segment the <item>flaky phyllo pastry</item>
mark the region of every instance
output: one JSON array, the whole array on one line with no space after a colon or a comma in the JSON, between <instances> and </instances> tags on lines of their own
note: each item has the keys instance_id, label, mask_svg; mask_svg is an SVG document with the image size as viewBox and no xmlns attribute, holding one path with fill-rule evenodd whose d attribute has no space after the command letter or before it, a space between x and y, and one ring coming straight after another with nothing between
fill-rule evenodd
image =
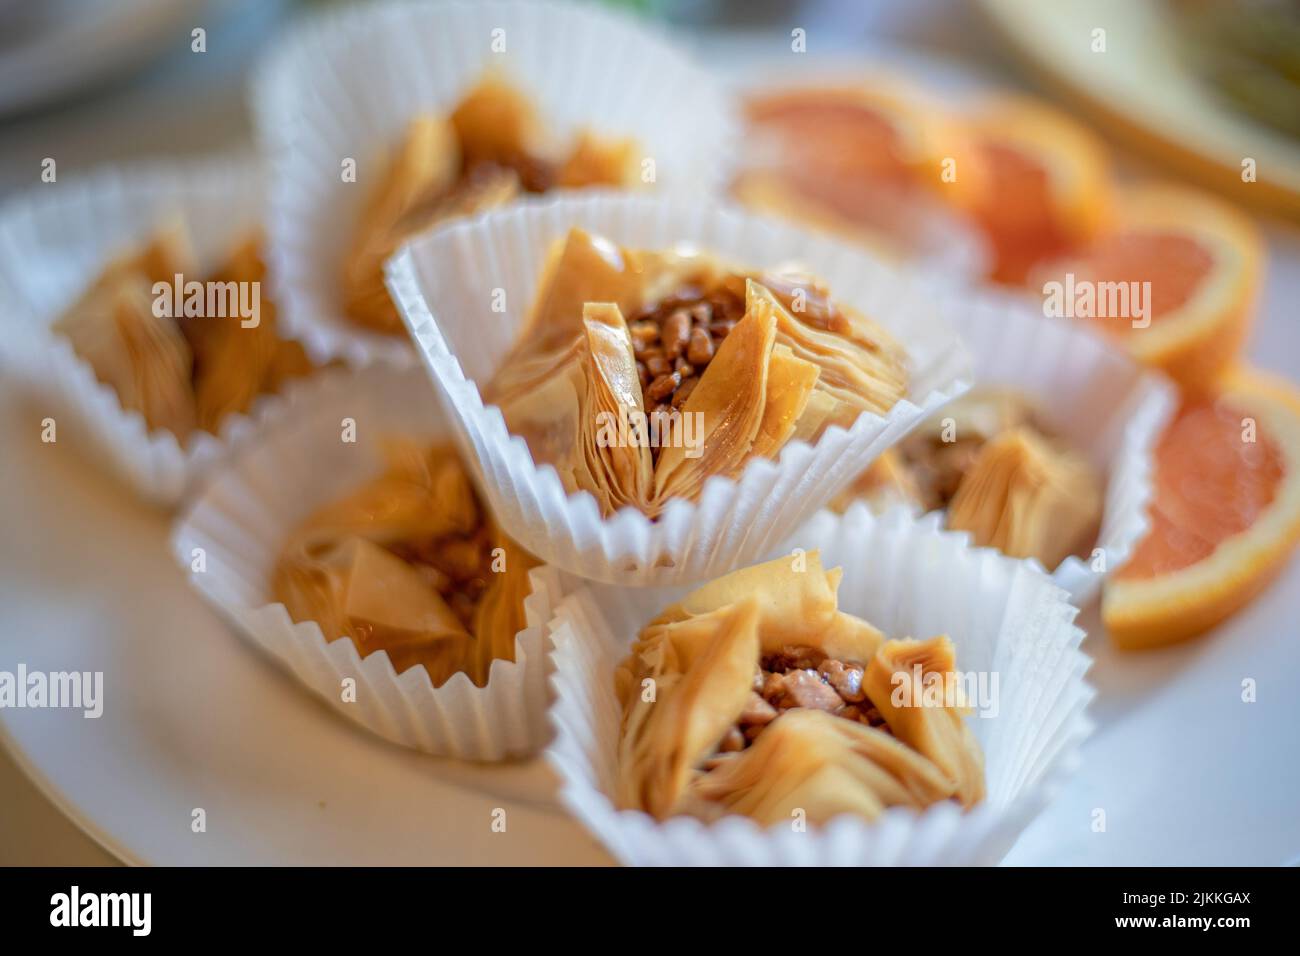
<instances>
[{"instance_id":1,"label":"flaky phyllo pastry","mask_svg":"<svg viewBox=\"0 0 1300 956\"><path fill-rule=\"evenodd\" d=\"M947 527L969 532L977 545L993 547L1014 558L1034 557L1049 569L1089 545L1096 533L1102 510L1102 479L1084 456L1052 436L1025 397L1009 390L977 389L950 405L871 466L835 503L841 508L858 496L878 508L905 502L926 510L947 509Z\"/></svg>"},{"instance_id":2,"label":"flaky phyllo pastry","mask_svg":"<svg viewBox=\"0 0 1300 956\"><path fill-rule=\"evenodd\" d=\"M964 718L967 707L955 677L954 649L948 638L890 640L872 625L836 608L841 569L824 571L816 551L797 559L789 557L738 571L702 587L664 611L644 629L614 678L623 713L616 790L619 808L644 810L659 819L684 813L708 820L727 814L747 815L763 825L791 822L801 810L807 822L822 823L844 812L872 819L891 806L922 808L949 799L968 809L984 797L983 755ZM924 684L944 681L952 693L926 695Z\"/></svg>"},{"instance_id":3,"label":"flaky phyllo pastry","mask_svg":"<svg viewBox=\"0 0 1300 956\"><path fill-rule=\"evenodd\" d=\"M525 627L524 601L531 589L528 572L538 563L503 534L484 509L455 450L449 446L426 448L406 439L386 442L387 471L347 496L320 509L298 526L286 543L273 574L273 592L295 621L317 621L327 641L348 637L363 657L384 649L398 673L423 664L436 687L462 671L478 686L486 685L493 660L514 660L516 634Z\"/></svg>"},{"instance_id":4,"label":"flaky phyllo pastry","mask_svg":"<svg viewBox=\"0 0 1300 956\"><path fill-rule=\"evenodd\" d=\"M384 285L383 265L403 241L445 220L502 206L522 194L601 185L626 188L638 182L637 151L632 139L606 139L590 131L582 131L570 142L557 142L525 95L496 74L489 74L446 116L427 114L414 118L391 154L377 187L369 195L350 248L343 275L346 314L356 323L384 333L399 333L403 325Z\"/></svg>"},{"instance_id":5,"label":"flaky phyllo pastry","mask_svg":"<svg viewBox=\"0 0 1300 956\"><path fill-rule=\"evenodd\" d=\"M510 431L525 438L536 462L554 464L569 491L590 491L606 515L629 505L654 518L671 498L695 499L710 476L737 477L752 458L774 458L790 440L815 441L831 424L849 428L862 412L884 414L905 394L908 378L903 349L886 331L835 302L820 281L796 271L746 272L695 250L645 251L622 248L576 228L552 251L534 308L513 349L485 391L485 399L500 407Z\"/></svg>"},{"instance_id":6,"label":"flaky phyllo pastry","mask_svg":"<svg viewBox=\"0 0 1300 956\"><path fill-rule=\"evenodd\" d=\"M151 430L164 427L182 441L196 429L216 434L226 414L247 412L258 395L276 391L287 379L308 373L312 367L300 345L277 335L275 307L264 293L265 269L260 253L260 235L245 237L229 252L223 265L212 275L202 276L190 250L189 238L179 226L170 226L158 231L148 243L112 261L53 327L93 369L98 379L114 388L123 408L140 412ZM197 283L221 293L221 310L207 314L212 295L202 295L204 305L197 310L172 292ZM237 301L242 305L257 303L251 318L225 306Z\"/></svg>"}]
</instances>

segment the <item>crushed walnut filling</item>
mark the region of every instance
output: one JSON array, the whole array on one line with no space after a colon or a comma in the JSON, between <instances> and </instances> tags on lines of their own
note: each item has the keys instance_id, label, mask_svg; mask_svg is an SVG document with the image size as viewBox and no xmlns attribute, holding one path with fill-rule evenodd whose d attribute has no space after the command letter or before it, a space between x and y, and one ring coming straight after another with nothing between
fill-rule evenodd
<instances>
[{"instance_id":1,"label":"crushed walnut filling","mask_svg":"<svg viewBox=\"0 0 1300 956\"><path fill-rule=\"evenodd\" d=\"M436 590L467 630L473 633L473 618L479 602L491 581L494 542L489 526L481 523L472 533L404 541L387 548L422 574L431 588Z\"/></svg>"},{"instance_id":2,"label":"crushed walnut filling","mask_svg":"<svg viewBox=\"0 0 1300 956\"><path fill-rule=\"evenodd\" d=\"M919 491L925 511L946 509L956 494L964 477L971 469L985 442L983 438L960 438L951 442L937 441L926 434L907 439L899 448L903 459L908 467Z\"/></svg>"},{"instance_id":3,"label":"crushed walnut filling","mask_svg":"<svg viewBox=\"0 0 1300 956\"><path fill-rule=\"evenodd\" d=\"M817 649L803 646L785 646L777 653L763 657L756 672L748 702L734 725L722 739L717 754L704 764L704 769L710 770L724 762L729 756L745 749L784 711L800 707L822 710L841 718L858 722L888 733L890 729L880 712L867 698L861 687L864 670L862 665L829 658Z\"/></svg>"},{"instance_id":4,"label":"crushed walnut filling","mask_svg":"<svg viewBox=\"0 0 1300 956\"><path fill-rule=\"evenodd\" d=\"M744 315L745 305L743 286L738 292L723 282L708 290L684 288L667 298L646 306L633 316L629 328L647 414L681 408L724 339Z\"/></svg>"}]
</instances>

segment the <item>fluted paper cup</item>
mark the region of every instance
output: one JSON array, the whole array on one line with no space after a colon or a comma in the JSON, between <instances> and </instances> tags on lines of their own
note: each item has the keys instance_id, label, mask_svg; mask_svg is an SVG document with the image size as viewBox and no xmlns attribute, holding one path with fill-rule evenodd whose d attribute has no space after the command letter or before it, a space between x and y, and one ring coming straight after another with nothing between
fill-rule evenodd
<instances>
[{"instance_id":1,"label":"fluted paper cup","mask_svg":"<svg viewBox=\"0 0 1300 956\"><path fill-rule=\"evenodd\" d=\"M271 575L287 536L309 514L382 472L381 438L395 434L435 443L451 439L426 379L419 369L397 371L380 366L358 373L330 370L297 395L281 421L258 433L256 443L213 477L173 529L173 551L178 562L189 571L191 583L245 638L268 653L337 712L389 741L432 754L490 762L532 753L547 740L547 620L571 580L554 569L541 566L530 573L532 592L525 601L527 627L516 635L515 661L495 660L485 687L478 687L462 672L435 689L423 665L398 673L383 650L361 657L350 638L327 642L317 622L294 622L271 592ZM341 441L345 418L354 423L356 443ZM355 680L355 699L343 700L344 679Z\"/></svg>"},{"instance_id":2,"label":"fluted paper cup","mask_svg":"<svg viewBox=\"0 0 1300 956\"><path fill-rule=\"evenodd\" d=\"M1094 598L1109 573L1123 566L1150 526L1147 511L1153 492L1154 449L1177 403L1177 392L1165 378L1140 366L1118 347L1079 322L1048 317L1027 298L987 290L949 295L944 298L944 313L970 349L976 383L1019 390L1033 400L1036 415L1048 429L1084 454L1106 481L1101 526L1087 557L1069 556L1050 572L1057 584L1069 591L1075 603L1082 607Z\"/></svg>"},{"instance_id":3,"label":"fluted paper cup","mask_svg":"<svg viewBox=\"0 0 1300 956\"><path fill-rule=\"evenodd\" d=\"M542 199L453 224L411 242L389 262L388 284L450 415L455 417L465 457L474 463L491 505L520 543L549 562L588 579L627 585L662 585L703 580L752 561L784 538L876 457L926 417L966 389L967 357L953 330L938 316L930 290L904 273L854 249L783 223L713 204L602 193ZM657 249L688 242L744 267L769 267L796 259L827 282L834 296L881 323L906 346L912 379L907 395L884 415L862 414L849 430L831 426L816 443L790 442L776 460L751 460L738 479L710 478L697 501L672 500L655 521L630 507L604 519L590 493L567 494L554 467L536 465L523 439L509 434L499 407L484 404L481 393L511 346L533 300L547 252L575 225L629 247ZM493 312L494 289L504 292L505 313Z\"/></svg>"},{"instance_id":4,"label":"fluted paper cup","mask_svg":"<svg viewBox=\"0 0 1300 956\"><path fill-rule=\"evenodd\" d=\"M167 429L150 430L140 412L123 409L115 389L98 381L92 369L51 326L119 253L150 238L157 228L177 221L187 229L200 267L205 273L216 267L235 242L260 225L264 210L261 178L257 166L248 159L229 157L214 160L146 163L105 168L83 177L65 171L63 180L39 186L6 203L0 213L0 305L7 365L38 398L57 424L65 416L76 421L78 439L85 439L87 450L149 502L164 506L176 505L204 472L238 446L259 423L272 419L284 403L280 395L261 396L247 414L226 415L217 435L195 430L184 443Z\"/></svg>"},{"instance_id":5,"label":"fluted paper cup","mask_svg":"<svg viewBox=\"0 0 1300 956\"><path fill-rule=\"evenodd\" d=\"M1076 613L1063 592L1032 567L987 549L971 549L961 537L939 530L934 515L916 520L897 510L877 519L857 504L841 517L822 512L799 533L797 547L821 549L823 566L845 569L838 596L840 608L869 620L891 637L949 635L955 645L958 670L997 676L996 709L967 719L985 755L987 795L967 813L948 801L919 812L893 807L871 822L847 815L801 832L786 824L763 828L747 818L733 815L709 824L687 816L658 821L642 811L618 810L610 798L616 777L621 714L614 690L614 671L643 625L689 589L620 589L591 585L563 599L550 624L556 700L550 712L555 736L544 755L561 779L560 800L621 862L642 865L990 865L996 863L1076 767L1080 744L1093 729L1085 710L1094 693L1083 677L1091 662L1078 648L1084 634L1072 623Z\"/></svg>"},{"instance_id":6,"label":"fluted paper cup","mask_svg":"<svg viewBox=\"0 0 1300 956\"><path fill-rule=\"evenodd\" d=\"M543 122L561 138L584 127L606 135L632 136L655 168L655 191L697 191L723 187L728 154L736 148L734 110L722 87L648 25L594 5L514 0L507 2L384 2L319 15L292 32L260 69L253 86L253 103L260 136L272 160L272 241L287 323L318 360L341 358L358 365L379 359L407 365L416 361L406 337L371 332L349 321L343 310L338 280L362 207L379 174L374 157L393 145L414 115L430 111L449 111L487 69L499 68L535 102ZM357 182L342 183L341 162L348 156L357 162Z\"/></svg>"}]
</instances>

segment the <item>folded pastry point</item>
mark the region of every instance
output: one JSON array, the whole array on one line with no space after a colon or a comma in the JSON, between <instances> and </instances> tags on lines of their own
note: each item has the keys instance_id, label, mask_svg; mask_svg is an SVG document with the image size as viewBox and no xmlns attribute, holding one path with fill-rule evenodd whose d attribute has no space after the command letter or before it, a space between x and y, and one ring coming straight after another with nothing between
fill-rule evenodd
<instances>
[{"instance_id":1,"label":"folded pastry point","mask_svg":"<svg viewBox=\"0 0 1300 956\"><path fill-rule=\"evenodd\" d=\"M659 818L685 812L708 820L725 813L744 814L763 824L788 822L799 812L810 822L824 822L843 812L872 818L889 806L923 807L948 798L972 806L983 794L982 757L977 743L962 721L962 701L923 712L892 696L900 682L936 675L947 681L953 672L952 646L945 637L931 642L889 641L872 625L838 609L836 598L841 572L824 570L816 551L744 569L707 584L670 606L645 627L615 675L615 691L623 709L616 799L621 807L642 809Z\"/></svg>"},{"instance_id":2,"label":"folded pastry point","mask_svg":"<svg viewBox=\"0 0 1300 956\"><path fill-rule=\"evenodd\" d=\"M246 237L235 246L225 266L201 282L188 237L181 225L166 224L142 247L112 261L53 326L93 368L97 378L115 389L123 408L140 412L150 429L166 428L183 441L197 428L216 434L226 414L248 411L257 395L275 390L284 379L310 372L311 366L298 343L280 339L276 331L274 305L260 294L266 273L260 257L260 236ZM191 282L203 287L202 304L197 315L189 307ZM252 322L241 313L245 305L256 308ZM178 287L185 299L175 302ZM207 314L215 302L218 314Z\"/></svg>"},{"instance_id":3,"label":"folded pastry point","mask_svg":"<svg viewBox=\"0 0 1300 956\"><path fill-rule=\"evenodd\" d=\"M76 352L91 365L98 380L114 387L123 408L140 412L150 429L167 428L183 441L195 427L195 406L191 382L193 355L174 318L154 312L154 283L165 283L170 291L175 277L193 265L188 237L181 227L173 225L160 230L146 245L109 263L100 275L55 324L53 329L68 338Z\"/></svg>"},{"instance_id":4,"label":"folded pastry point","mask_svg":"<svg viewBox=\"0 0 1300 956\"><path fill-rule=\"evenodd\" d=\"M759 279L761 291L780 304L778 338L795 356L817 364L821 371L818 388L834 401L829 422L848 428L864 410L878 415L887 412L906 392L908 378L905 352L897 341L865 318L835 304L820 281L803 273L766 271Z\"/></svg>"},{"instance_id":5,"label":"folded pastry point","mask_svg":"<svg viewBox=\"0 0 1300 956\"><path fill-rule=\"evenodd\" d=\"M467 169L485 163L511 167L530 162L542 163L542 157L550 157L554 151L548 141L543 124L532 103L498 71L489 71L462 99L450 115L449 120L459 141ZM547 179L536 182L526 182L526 189L540 192L550 185L550 170L539 170Z\"/></svg>"},{"instance_id":6,"label":"folded pastry point","mask_svg":"<svg viewBox=\"0 0 1300 956\"><path fill-rule=\"evenodd\" d=\"M836 594L840 571L828 572L822 567L819 550L812 550L801 556L800 570L795 570L796 558L784 557L738 570L701 586L678 602L664 609L644 630L644 639L653 640L661 626L679 623L751 599L758 603L761 648L768 653L788 644L798 644L826 634L838 615ZM868 648L856 645L849 647L837 643L831 648L835 655L874 651L875 643Z\"/></svg>"},{"instance_id":7,"label":"folded pastry point","mask_svg":"<svg viewBox=\"0 0 1300 956\"><path fill-rule=\"evenodd\" d=\"M584 306L590 302L612 303L625 316L640 306L640 283L636 266L618 246L579 227L572 227L563 241L551 246L536 300L514 350L503 365L503 372L532 357L545 361L551 359L555 350L567 347L583 330ZM508 380L500 376L495 381L503 387Z\"/></svg>"},{"instance_id":8,"label":"folded pastry point","mask_svg":"<svg viewBox=\"0 0 1300 956\"><path fill-rule=\"evenodd\" d=\"M655 497L662 500L670 497L695 498L711 475L731 476L739 472L752 451L764 419L768 394L768 379L776 330L775 309L761 298L747 297L747 312L723 340L681 409L682 415L693 416L703 425L703 456L688 460L686 447L662 448L655 474Z\"/></svg>"},{"instance_id":9,"label":"folded pastry point","mask_svg":"<svg viewBox=\"0 0 1300 956\"><path fill-rule=\"evenodd\" d=\"M194 389L198 427L215 434L227 414L248 412L258 395L277 389L286 380L310 373L312 366L299 342L279 337L275 304L261 294L266 288L266 269L261 254L262 237L255 233L236 246L225 263L209 280L231 289L258 289L256 321L245 320L242 315L184 318L179 324L194 352Z\"/></svg>"},{"instance_id":10,"label":"folded pastry point","mask_svg":"<svg viewBox=\"0 0 1300 956\"><path fill-rule=\"evenodd\" d=\"M513 660L515 636L525 625L523 602L531 591L528 573L538 562L501 533L479 504L469 478L454 450L444 447L424 448L408 440L390 440L386 445L387 468L382 475L306 518L286 541L272 578L273 591L295 621L317 621L328 641L349 637L363 657L379 650L386 651L398 673L422 664L437 687L461 671L479 686L486 685L493 660Z\"/></svg>"},{"instance_id":11,"label":"folded pastry point","mask_svg":"<svg viewBox=\"0 0 1300 956\"><path fill-rule=\"evenodd\" d=\"M356 625L365 645L378 634L384 635L377 643L390 647L426 640L469 638L466 629L441 597L413 567L382 547L359 537L350 537L337 546L344 564L343 614Z\"/></svg>"},{"instance_id":12,"label":"folded pastry point","mask_svg":"<svg viewBox=\"0 0 1300 956\"><path fill-rule=\"evenodd\" d=\"M589 303L583 309L585 340L582 369L585 391L580 404L578 457L570 469L576 486L594 494L605 512L629 504L638 506L648 498L653 473L650 448L638 439L644 428L644 407L628 328L616 303Z\"/></svg>"},{"instance_id":13,"label":"folded pastry point","mask_svg":"<svg viewBox=\"0 0 1300 956\"><path fill-rule=\"evenodd\" d=\"M444 221L501 207L525 193L542 193L558 187L621 186L637 183L637 148L633 140L603 137L587 130L579 134L568 152L550 135L531 101L499 72L489 70L446 116L423 114L410 121L390 160L380 162L383 172L358 221L343 269L342 286L345 312L351 321L379 332L394 334L402 332L402 321L386 290L383 265L407 239Z\"/></svg>"},{"instance_id":14,"label":"folded pastry point","mask_svg":"<svg viewBox=\"0 0 1300 956\"><path fill-rule=\"evenodd\" d=\"M953 784L954 794L963 807L970 807L984 797L984 773L982 753L963 717L968 709L960 682L955 679L955 652L950 640L944 635L924 641L894 640L885 642L876 652L867 667L862 684L868 696L880 711L897 739L928 759Z\"/></svg>"},{"instance_id":15,"label":"folded pastry point","mask_svg":"<svg viewBox=\"0 0 1300 956\"><path fill-rule=\"evenodd\" d=\"M105 347L103 351L83 353L101 378L116 389L124 408L140 410L150 428L166 428L183 440L195 427L195 409L191 386L193 355L172 319L156 317L153 310L153 297L141 283L122 282L111 291L113 332L99 340Z\"/></svg>"},{"instance_id":16,"label":"folded pastry point","mask_svg":"<svg viewBox=\"0 0 1300 956\"><path fill-rule=\"evenodd\" d=\"M460 147L453 128L445 119L425 115L411 121L362 211L342 276L345 310L351 320L380 332L398 332L403 326L384 284L383 265L407 236L420 228L424 221L414 221L413 210L422 209L446 194L460 173Z\"/></svg>"},{"instance_id":17,"label":"folded pastry point","mask_svg":"<svg viewBox=\"0 0 1300 956\"><path fill-rule=\"evenodd\" d=\"M740 713L749 695L754 662L758 654L758 604L749 599L706 622L686 622L664 636L669 644L661 649L668 660L649 657L650 667L633 691L639 694L625 721L622 786L624 806L640 806L657 817L670 813L684 792L694 766L709 754ZM642 689L664 698L647 704ZM684 668L677 675L665 669L670 663ZM646 685L644 681L663 682L663 686Z\"/></svg>"},{"instance_id":18,"label":"folded pastry point","mask_svg":"<svg viewBox=\"0 0 1300 956\"><path fill-rule=\"evenodd\" d=\"M698 778L691 796L720 803L728 812L745 814L763 825L789 824L800 811L808 823L821 824L845 813L873 819L891 805L919 809L954 795L953 785L933 763L886 732L850 722L819 710L792 709L770 725L750 747Z\"/></svg>"},{"instance_id":19,"label":"folded pastry point","mask_svg":"<svg viewBox=\"0 0 1300 956\"><path fill-rule=\"evenodd\" d=\"M835 304L817 280L788 273L753 275L730 269L701 252L625 250L577 228L550 255L536 303L514 347L485 392L500 407L510 431L525 438L536 461L553 463L570 490L591 490L606 515L628 503L654 518L672 498L695 499L710 476L736 478L754 457L775 458L791 439L815 440L829 424L850 425L862 411L886 411L905 393L907 377L901 349L884 332ZM626 483L609 487L609 481L635 471L639 482L647 455L626 454L624 468L573 467L572 460L592 458L589 448L573 446L589 440L592 421L613 411L612 403L632 418L650 422L648 449L654 481L634 494ZM595 304L606 330L596 335L587 324ZM639 400L627 388L633 370L639 382ZM615 359L619 394L610 392ZM605 350L599 361L592 358L597 347Z\"/></svg>"},{"instance_id":20,"label":"folded pastry point","mask_svg":"<svg viewBox=\"0 0 1300 956\"><path fill-rule=\"evenodd\" d=\"M557 172L556 183L561 188L580 188L603 185L617 185L632 186L639 183L638 146L631 138L607 138L584 129L578 136L571 153Z\"/></svg>"},{"instance_id":21,"label":"folded pastry point","mask_svg":"<svg viewBox=\"0 0 1300 956\"><path fill-rule=\"evenodd\" d=\"M1011 389L982 386L952 403L866 469L832 504L841 511L855 499L864 499L876 511L898 502L925 511L947 509L947 527L969 532L977 545L997 548L1012 557L1034 557L1051 570L1069 555L1083 552L1096 534L1102 513L1104 482L1086 458L1052 435L1038 412L1024 395Z\"/></svg>"},{"instance_id":22,"label":"folded pastry point","mask_svg":"<svg viewBox=\"0 0 1300 956\"><path fill-rule=\"evenodd\" d=\"M1095 529L1102 510L1101 482L1088 462L1080 455L1051 443L1024 427L1009 430L983 444L949 506L948 527L970 532L977 545L994 547L1013 557L1033 557L1051 569L1076 550Z\"/></svg>"}]
</instances>

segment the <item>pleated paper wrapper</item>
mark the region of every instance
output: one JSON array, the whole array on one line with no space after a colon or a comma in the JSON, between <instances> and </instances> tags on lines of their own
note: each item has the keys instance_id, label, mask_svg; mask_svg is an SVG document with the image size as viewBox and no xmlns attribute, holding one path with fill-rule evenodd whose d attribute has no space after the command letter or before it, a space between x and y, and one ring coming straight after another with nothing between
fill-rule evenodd
<instances>
[{"instance_id":1,"label":"pleated paper wrapper","mask_svg":"<svg viewBox=\"0 0 1300 956\"><path fill-rule=\"evenodd\" d=\"M1100 532L1086 557L1070 556L1050 572L1057 584L1069 591L1075 603L1082 607L1094 598L1108 575L1124 565L1149 527L1148 508L1153 492L1152 475L1156 445L1177 404L1177 392L1165 378L1140 366L1117 346L1077 321L1044 316L1028 299L990 291L945 295L944 313L970 349L976 384L1015 388L1031 397L1036 415L1054 433L1085 455L1106 481Z\"/></svg>"},{"instance_id":2,"label":"pleated paper wrapper","mask_svg":"<svg viewBox=\"0 0 1300 956\"><path fill-rule=\"evenodd\" d=\"M968 357L952 328L940 318L931 290L906 272L828 238L716 204L604 193L544 198L447 226L408 244L388 264L388 284L457 429L467 459L474 462L492 506L521 544L545 560L585 578L625 585L661 585L704 580L750 562L793 531L884 450L967 387ZM908 352L911 378L908 394L883 416L863 413L849 430L831 426L815 445L792 441L775 460L751 460L738 479L711 478L696 501L672 500L654 522L630 507L603 519L593 495L567 494L554 467L536 465L524 440L509 434L499 408L484 404L481 393L511 346L533 300L547 251L574 226L581 226L627 247L659 249L687 242L745 268L768 267L796 260L828 283L833 296L880 323L900 340ZM504 295L505 312L493 312L494 289Z\"/></svg>"},{"instance_id":3,"label":"pleated paper wrapper","mask_svg":"<svg viewBox=\"0 0 1300 956\"><path fill-rule=\"evenodd\" d=\"M331 369L295 397L284 418L258 435L256 444L213 477L173 529L173 551L178 562L189 571L191 584L247 639L266 652L341 715L392 742L436 755L489 762L530 754L547 740L546 624L570 578L545 566L531 572L533 591L525 602L527 627L516 636L515 661L494 661L486 687L479 688L461 672L436 689L422 665L396 673L386 652L380 650L362 658L350 638L327 642L317 622L293 622L283 604L273 600L270 581L277 558L291 530L311 513L384 471L380 440L387 436L408 436L433 443L451 438L422 371L377 367L357 373ZM342 441L346 418L355 424L356 443ZM355 699L344 702L344 679L355 680Z\"/></svg>"},{"instance_id":4,"label":"pleated paper wrapper","mask_svg":"<svg viewBox=\"0 0 1300 956\"><path fill-rule=\"evenodd\" d=\"M845 815L824 826L775 825L765 830L746 817L730 816L709 824L686 816L657 821L644 812L616 809L610 797L618 772L616 755L622 714L614 693L614 670L642 626L688 589L623 589L589 585L562 601L552 621L555 702L550 713L556 735L544 755L561 779L560 801L623 863L637 865L775 866L788 865L991 865L997 863L1077 766L1079 747L1093 729L1085 710L1094 693L1083 677L1091 662L1078 648L1084 635L1073 623L1076 612L1060 589L1026 562L1013 561L991 550L970 548L960 536L940 531L935 516L914 519L897 509L878 519L857 504L841 517L822 511L787 546L821 550L824 567L844 567L838 606L875 624L891 637L949 635L955 644L957 669L998 675L997 712L967 719L986 756L987 796L966 813L950 801L920 811L892 807L873 822Z\"/></svg>"},{"instance_id":5,"label":"pleated paper wrapper","mask_svg":"<svg viewBox=\"0 0 1300 956\"><path fill-rule=\"evenodd\" d=\"M376 333L350 322L343 311L339 277L362 209L381 172L378 162L419 113L447 113L488 69L499 70L536 104L542 122L561 140L585 127L601 135L633 137L654 165L653 191L700 191L721 189L736 140L733 105L720 84L647 24L593 4L517 2L382 2L316 15L291 32L256 73L251 96L259 133L272 159L272 241L278 274L283 277L286 321L318 360L342 358L356 365L380 359L403 365L416 362L406 337ZM342 182L342 159L356 160L357 182Z\"/></svg>"},{"instance_id":6,"label":"pleated paper wrapper","mask_svg":"<svg viewBox=\"0 0 1300 956\"><path fill-rule=\"evenodd\" d=\"M274 394L260 397L247 414L232 414L223 418L218 436L196 430L183 444L168 429L149 430L141 413L123 408L113 387L99 382L91 368L51 326L115 257L150 238L158 228L178 221L186 227L203 273L219 265L234 244L260 225L264 210L261 174L256 165L241 156L209 160L147 163L104 168L83 177L64 171L64 180L39 186L8 202L0 212L0 307L3 311L5 361L27 389L35 394L56 424L57 440L83 442L86 451L147 501L165 507L175 506L214 463L228 456L260 423L274 419L285 399ZM294 382L282 394L294 392Z\"/></svg>"}]
</instances>

